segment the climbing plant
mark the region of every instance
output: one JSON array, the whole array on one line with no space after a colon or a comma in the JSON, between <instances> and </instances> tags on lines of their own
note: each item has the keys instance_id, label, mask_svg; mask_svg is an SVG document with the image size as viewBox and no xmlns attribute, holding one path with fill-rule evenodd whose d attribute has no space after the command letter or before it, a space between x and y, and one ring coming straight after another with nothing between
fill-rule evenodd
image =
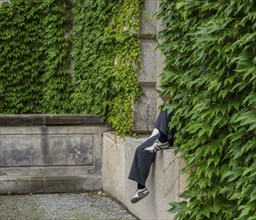
<instances>
[{"instance_id":1,"label":"climbing plant","mask_svg":"<svg viewBox=\"0 0 256 220\"><path fill-rule=\"evenodd\" d=\"M13 1L13 4L3 3L0 7L0 87L0 109L1 113L22 113L32 111L38 107L38 101L41 94L41 84L39 75L43 71L39 61L43 55L40 46L42 42L39 36L42 29L42 25L39 18L39 15L42 10L39 5L37 5L36 1L32 1L30 5L22 1Z\"/></svg>"},{"instance_id":2,"label":"climbing plant","mask_svg":"<svg viewBox=\"0 0 256 220\"><path fill-rule=\"evenodd\" d=\"M196 220L203 219L218 220L222 219L231 220L251 220L256 219L255 211L256 203L256 165L255 161L256 149L256 34L256 2L251 0L211 1L179 0L163 0L157 17L162 20L166 27L158 36L164 40L159 47L166 57L166 67L162 73L163 95L171 95L172 99L163 107L175 113L170 127L177 127L175 145L177 150L186 161L186 165L182 171L188 173L187 187L180 197L185 199L184 201L171 203L170 211L176 213L176 219Z\"/></svg>"},{"instance_id":3,"label":"climbing plant","mask_svg":"<svg viewBox=\"0 0 256 220\"><path fill-rule=\"evenodd\" d=\"M44 2L44 15L41 20L43 27L43 41L42 45L45 57L42 62L44 73L41 78L43 85L44 85L42 90L43 96L41 103L42 109L40 109L41 112L52 113L71 113L71 107L70 105L73 88L70 63L71 61L71 37L70 37L72 29L72 2L68 0L49 0Z\"/></svg>"},{"instance_id":4,"label":"climbing plant","mask_svg":"<svg viewBox=\"0 0 256 220\"><path fill-rule=\"evenodd\" d=\"M29 1L19 0L13 0L9 3L3 3L0 7L0 49L0 113L29 113L33 112L52 113L56 113L67 112L70 106L69 95L72 90L70 86L71 78L68 72L69 66L69 40L66 35L70 28L70 9L69 1L59 0L49 0L45 1L33 0Z\"/></svg>"},{"instance_id":5,"label":"climbing plant","mask_svg":"<svg viewBox=\"0 0 256 220\"><path fill-rule=\"evenodd\" d=\"M73 54L74 60L74 75L76 86L76 90L73 95L73 104L75 111L80 112L99 114L102 118L108 122L121 134L130 133L133 127L133 102L139 98L140 92L137 75L141 60L139 36L141 6L142 0L123 1L117 0L108 1L104 0L89 0L85 2L81 0L76 0L75 3L74 46Z\"/></svg>"},{"instance_id":6,"label":"climbing plant","mask_svg":"<svg viewBox=\"0 0 256 220\"><path fill-rule=\"evenodd\" d=\"M13 0L9 2L1 4L0 9L0 81L0 113L86 113L99 114L103 120L111 124L120 134L128 134L132 132L133 126L133 104L139 97L141 93L138 83L137 74L140 67L141 60L139 34L141 6L142 0L113 0L109 1L103 0L47 0L43 1L35 0L28 1L22 0Z\"/></svg>"}]
</instances>

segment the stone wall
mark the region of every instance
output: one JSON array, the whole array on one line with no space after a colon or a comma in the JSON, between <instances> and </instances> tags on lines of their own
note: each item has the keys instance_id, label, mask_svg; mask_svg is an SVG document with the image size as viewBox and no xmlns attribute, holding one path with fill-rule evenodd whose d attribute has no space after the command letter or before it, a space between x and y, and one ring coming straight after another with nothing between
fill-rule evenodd
<instances>
[{"instance_id":1,"label":"stone wall","mask_svg":"<svg viewBox=\"0 0 256 220\"><path fill-rule=\"evenodd\" d=\"M103 125L98 116L92 115L0 115L0 194L13 193L41 193L64 192L75 192L93 190L98 190L102 188L102 141Z\"/></svg>"},{"instance_id":2,"label":"stone wall","mask_svg":"<svg viewBox=\"0 0 256 220\"><path fill-rule=\"evenodd\" d=\"M170 220L174 219L174 214L167 212L170 208L169 202L176 202L181 199L177 196L185 189L187 176L180 173L180 169L184 166L184 162L182 158L174 154L174 149L169 149L157 152L156 158L153 164L148 178L146 184L147 187L150 192L149 195L137 203L133 204L131 203L131 199L137 188L137 183L128 179L128 177L134 154L137 147L147 139L145 138L134 139L128 137L124 140L116 138L112 133L104 133L103 144L104 142L103 153L103 190L118 200L132 213L140 219Z\"/></svg>"}]
</instances>

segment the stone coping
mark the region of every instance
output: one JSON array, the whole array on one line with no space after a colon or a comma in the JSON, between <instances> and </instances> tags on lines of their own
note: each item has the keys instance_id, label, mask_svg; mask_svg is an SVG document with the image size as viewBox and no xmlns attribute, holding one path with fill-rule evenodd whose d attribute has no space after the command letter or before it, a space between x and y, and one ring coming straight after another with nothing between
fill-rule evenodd
<instances>
[{"instance_id":1,"label":"stone coping","mask_svg":"<svg viewBox=\"0 0 256 220\"><path fill-rule=\"evenodd\" d=\"M30 125L103 125L103 123L98 115L84 114L0 114L0 126L9 126Z\"/></svg>"}]
</instances>

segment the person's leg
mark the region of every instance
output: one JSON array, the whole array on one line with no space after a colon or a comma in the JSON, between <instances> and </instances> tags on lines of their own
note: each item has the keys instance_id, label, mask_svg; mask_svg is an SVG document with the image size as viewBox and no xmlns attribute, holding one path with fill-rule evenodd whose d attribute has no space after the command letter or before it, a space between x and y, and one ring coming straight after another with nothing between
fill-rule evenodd
<instances>
[{"instance_id":1,"label":"person's leg","mask_svg":"<svg viewBox=\"0 0 256 220\"><path fill-rule=\"evenodd\" d=\"M169 148L170 144L172 145L172 140L168 140L169 130L169 123L173 114L174 113L169 113L166 111L161 111L155 123L155 128L158 129L160 134L158 139L150 146L144 150L153 153L154 153L162 149L166 149Z\"/></svg>"},{"instance_id":2,"label":"person's leg","mask_svg":"<svg viewBox=\"0 0 256 220\"><path fill-rule=\"evenodd\" d=\"M142 184L140 185L145 185L146 180L150 171L151 164L152 164L155 158L155 154L150 153L144 150L146 148L149 146L151 146L159 136L160 135L156 135L148 139L143 143L139 146L137 147L135 152L132 164L128 178L131 180L136 181L136 182Z\"/></svg>"},{"instance_id":3,"label":"person's leg","mask_svg":"<svg viewBox=\"0 0 256 220\"><path fill-rule=\"evenodd\" d=\"M159 136L159 134L150 138L143 143L139 146L137 147L135 152L134 157L130 171L128 178L132 180L137 182L137 189L134 196L131 201L133 203L137 202L149 194L149 192L146 187L145 184L149 174L151 166L155 158L155 154L153 154L144 150L147 147L152 145Z\"/></svg>"},{"instance_id":4,"label":"person's leg","mask_svg":"<svg viewBox=\"0 0 256 220\"><path fill-rule=\"evenodd\" d=\"M159 114L159 115L155 123L155 128L157 128L161 134L162 133L164 135L168 136L169 130L169 122L170 122L173 115L173 112L169 113L166 111L161 111Z\"/></svg>"},{"instance_id":5,"label":"person's leg","mask_svg":"<svg viewBox=\"0 0 256 220\"><path fill-rule=\"evenodd\" d=\"M137 147L134 157L130 172L128 177L129 179L137 182L138 186L134 196L131 201L133 203L137 202L141 199L145 197L149 193L145 185L145 183L149 174L151 166L155 158L156 153L145 150L150 147L155 143L160 140L162 141L166 141L168 137L168 124L171 118L172 114L168 114L166 113L168 112L164 111L159 113L159 115L155 123L155 128L160 132L153 136L152 136L146 141L144 143ZM169 143L167 141L167 147L169 147Z\"/></svg>"},{"instance_id":6,"label":"person's leg","mask_svg":"<svg viewBox=\"0 0 256 220\"><path fill-rule=\"evenodd\" d=\"M166 143L168 141L167 137L168 136L160 132L160 135L158 139L161 143Z\"/></svg>"}]
</instances>

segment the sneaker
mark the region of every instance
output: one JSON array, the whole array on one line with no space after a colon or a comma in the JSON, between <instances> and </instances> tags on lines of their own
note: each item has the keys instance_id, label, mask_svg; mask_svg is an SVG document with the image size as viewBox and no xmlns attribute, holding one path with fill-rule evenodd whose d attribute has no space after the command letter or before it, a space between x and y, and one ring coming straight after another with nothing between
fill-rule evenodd
<instances>
[{"instance_id":1,"label":"sneaker","mask_svg":"<svg viewBox=\"0 0 256 220\"><path fill-rule=\"evenodd\" d=\"M135 203L139 201L143 198L147 196L149 193L148 189L146 188L142 188L144 189L140 189L136 190L135 194L133 198L131 200L132 203Z\"/></svg>"},{"instance_id":2,"label":"sneaker","mask_svg":"<svg viewBox=\"0 0 256 220\"><path fill-rule=\"evenodd\" d=\"M156 140L153 145L146 148L144 150L148 151L152 153L154 153L162 149L166 149L169 148L169 144L168 142L162 143L158 140Z\"/></svg>"}]
</instances>

